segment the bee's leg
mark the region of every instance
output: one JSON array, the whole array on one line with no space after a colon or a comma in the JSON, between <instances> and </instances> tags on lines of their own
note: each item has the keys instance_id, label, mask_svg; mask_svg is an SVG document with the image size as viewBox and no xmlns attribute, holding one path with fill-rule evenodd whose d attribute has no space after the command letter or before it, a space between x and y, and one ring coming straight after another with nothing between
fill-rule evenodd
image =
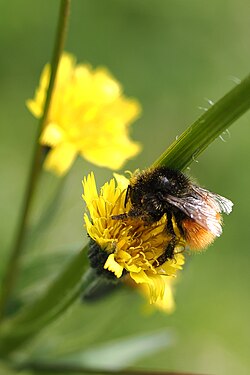
<instances>
[{"instance_id":1,"label":"bee's leg","mask_svg":"<svg viewBox=\"0 0 250 375\"><path fill-rule=\"evenodd\" d=\"M154 263L153 266L157 267L160 266L165 263L168 259L172 259L174 255L174 250L177 243L176 238L172 238L174 239L171 239L162 255L160 255Z\"/></svg>"},{"instance_id":2,"label":"bee's leg","mask_svg":"<svg viewBox=\"0 0 250 375\"><path fill-rule=\"evenodd\" d=\"M115 215L113 215L110 217L114 220L118 220L127 219L128 217L127 213L123 213L124 214Z\"/></svg>"},{"instance_id":3,"label":"bee's leg","mask_svg":"<svg viewBox=\"0 0 250 375\"><path fill-rule=\"evenodd\" d=\"M175 234L172 222L173 221L169 218L168 217L166 228L167 233L171 235L171 238L168 244L163 253L164 254L161 254L153 264L155 267L160 266L164 263L169 259L172 259L174 256L174 250L176 245L178 241Z\"/></svg>"},{"instance_id":4,"label":"bee's leg","mask_svg":"<svg viewBox=\"0 0 250 375\"><path fill-rule=\"evenodd\" d=\"M131 190L131 185L128 185L128 187L126 193L124 204L124 206L125 208L130 198Z\"/></svg>"},{"instance_id":5,"label":"bee's leg","mask_svg":"<svg viewBox=\"0 0 250 375\"><path fill-rule=\"evenodd\" d=\"M135 209L131 209L128 213L125 213L117 215L112 215L112 219L114 220L118 220L132 218L132 219L137 218L143 218L142 216L142 212L139 210Z\"/></svg>"}]
</instances>

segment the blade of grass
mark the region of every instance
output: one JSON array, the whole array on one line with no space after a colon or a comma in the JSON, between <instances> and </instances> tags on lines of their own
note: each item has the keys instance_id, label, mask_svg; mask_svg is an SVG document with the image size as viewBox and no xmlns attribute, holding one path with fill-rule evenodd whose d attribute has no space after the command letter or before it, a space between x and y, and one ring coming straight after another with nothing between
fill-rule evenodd
<instances>
[{"instance_id":1,"label":"blade of grass","mask_svg":"<svg viewBox=\"0 0 250 375\"><path fill-rule=\"evenodd\" d=\"M46 293L40 296L36 302L14 318L7 321L0 332L0 355L5 355L16 349L24 342L32 337L50 322L55 319L78 297L80 290L89 287L89 281L93 278L93 274L87 275L83 287L80 287L82 275L84 271L84 249L79 256L78 254L65 270L64 269L57 279L48 289ZM250 76L249 76L214 105L182 134L162 155L154 164L154 166L163 165L167 165L175 168L182 169L189 165L194 159L198 155L233 122L237 119L250 108Z\"/></svg>"},{"instance_id":2,"label":"blade of grass","mask_svg":"<svg viewBox=\"0 0 250 375\"><path fill-rule=\"evenodd\" d=\"M250 76L247 76L240 84L235 87L217 102L209 108L206 112L184 131L178 139L170 145L167 149L153 164L154 167L163 165L177 169L183 170L193 162L195 158L199 155L236 120L250 108Z\"/></svg>"},{"instance_id":3,"label":"blade of grass","mask_svg":"<svg viewBox=\"0 0 250 375\"><path fill-rule=\"evenodd\" d=\"M44 112L38 127L33 157L26 188L22 212L18 229L13 249L8 262L3 280L2 288L0 296L0 319L3 318L6 312L8 302L16 281L18 272L20 259L22 254L24 241L30 209L36 186L42 166L42 147L39 142L40 135L46 121L49 109L59 61L63 49L66 33L69 10L70 0L62 0L61 3L59 18L57 33L51 64L51 75L44 108Z\"/></svg>"}]
</instances>

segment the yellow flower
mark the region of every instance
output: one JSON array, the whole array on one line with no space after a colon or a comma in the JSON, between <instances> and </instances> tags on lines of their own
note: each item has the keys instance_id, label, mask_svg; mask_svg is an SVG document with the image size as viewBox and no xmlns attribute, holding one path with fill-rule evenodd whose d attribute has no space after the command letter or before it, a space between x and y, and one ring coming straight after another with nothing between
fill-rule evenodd
<instances>
[{"instance_id":1,"label":"yellow flower","mask_svg":"<svg viewBox=\"0 0 250 375\"><path fill-rule=\"evenodd\" d=\"M129 181L123 176L115 174L115 179L113 178L101 188L100 194L98 194L93 173L83 180L83 198L89 211L89 215L85 213L84 218L87 231L92 240L95 245L94 252L94 257L95 267L99 268L99 272L103 271L112 275L117 278L132 279L144 293L148 298L151 304L155 304L163 310L168 311L173 308L172 289L171 285L173 279L184 263L184 256L178 247L175 250L175 255L173 259L168 259L163 265L157 266L157 259L164 251L170 239L165 229L166 225L166 216L164 216L157 222L147 226L143 220L131 218L123 219L115 219L111 217L124 213L124 202L126 191ZM128 201L126 210L130 210L130 204ZM100 253L98 258L97 249ZM101 264L97 264L99 259Z\"/></svg>"},{"instance_id":2,"label":"yellow flower","mask_svg":"<svg viewBox=\"0 0 250 375\"><path fill-rule=\"evenodd\" d=\"M94 70L90 65L76 64L75 58L71 54L64 53L61 58L46 124L41 135L40 141L42 145L48 145L51 149L45 161L45 168L61 175L67 172L78 154L94 164L114 169L120 169L127 159L136 155L140 150L140 145L130 140L128 133L130 124L139 116L140 106L136 100L125 98L122 94L122 87L105 68L98 68ZM35 94L35 98L27 101L27 106L35 117L42 117L50 76L50 66L46 65L42 73L39 86Z\"/></svg>"}]
</instances>

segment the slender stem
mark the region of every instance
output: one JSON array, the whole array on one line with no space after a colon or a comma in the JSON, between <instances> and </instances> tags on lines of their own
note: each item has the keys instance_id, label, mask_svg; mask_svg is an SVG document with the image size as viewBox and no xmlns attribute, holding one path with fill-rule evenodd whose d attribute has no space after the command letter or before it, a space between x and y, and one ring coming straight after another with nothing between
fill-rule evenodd
<instances>
[{"instance_id":1,"label":"slender stem","mask_svg":"<svg viewBox=\"0 0 250 375\"><path fill-rule=\"evenodd\" d=\"M21 217L13 249L8 262L3 280L3 284L0 299L0 319L4 317L9 298L14 287L18 272L21 254L22 254L26 230L29 217L30 209L35 190L42 167L42 147L39 143L40 134L45 125L48 114L50 104L58 66L65 40L67 27L67 23L69 15L70 0L62 0L60 9L57 33L51 63L51 73L43 115L39 123L32 162L27 183Z\"/></svg>"},{"instance_id":2,"label":"slender stem","mask_svg":"<svg viewBox=\"0 0 250 375\"><path fill-rule=\"evenodd\" d=\"M96 374L105 375L199 375L198 373L194 374L195 373L189 373L166 371L142 370L131 369L119 370L112 370L95 368L90 368L78 365L69 364L63 363L51 363L33 362L28 363L24 363L17 369L25 370L29 370L38 371L42 373L46 373L47 372L55 374L65 373L76 374L93 374L98 375Z\"/></svg>"},{"instance_id":3,"label":"slender stem","mask_svg":"<svg viewBox=\"0 0 250 375\"><path fill-rule=\"evenodd\" d=\"M214 140L218 137L235 121L250 108L250 76L248 76L239 84L230 91L210 108L190 126L185 130L177 140L170 145L167 149L157 160L153 165L154 167L162 165L178 169L184 169L194 161L209 145Z\"/></svg>"}]
</instances>

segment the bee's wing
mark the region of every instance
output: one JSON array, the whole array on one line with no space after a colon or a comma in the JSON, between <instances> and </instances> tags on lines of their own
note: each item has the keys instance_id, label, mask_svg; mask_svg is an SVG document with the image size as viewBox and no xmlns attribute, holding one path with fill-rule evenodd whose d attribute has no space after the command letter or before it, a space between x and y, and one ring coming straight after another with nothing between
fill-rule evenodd
<instances>
[{"instance_id":1,"label":"bee's wing","mask_svg":"<svg viewBox=\"0 0 250 375\"><path fill-rule=\"evenodd\" d=\"M232 209L232 202L223 197L219 196L197 186L193 186L194 194L183 198L168 195L166 199L169 203L175 206L200 225L205 229L211 232L215 236L219 237L221 235L222 231L221 221L218 217L218 213L223 212L229 214Z\"/></svg>"},{"instance_id":2,"label":"bee's wing","mask_svg":"<svg viewBox=\"0 0 250 375\"><path fill-rule=\"evenodd\" d=\"M204 199L208 201L217 211L218 212L223 212L227 214L230 214L232 210L233 204L230 200L220 195L211 192L203 188L196 186L197 185L192 185L192 187L196 194L202 198L200 199Z\"/></svg>"}]
</instances>

